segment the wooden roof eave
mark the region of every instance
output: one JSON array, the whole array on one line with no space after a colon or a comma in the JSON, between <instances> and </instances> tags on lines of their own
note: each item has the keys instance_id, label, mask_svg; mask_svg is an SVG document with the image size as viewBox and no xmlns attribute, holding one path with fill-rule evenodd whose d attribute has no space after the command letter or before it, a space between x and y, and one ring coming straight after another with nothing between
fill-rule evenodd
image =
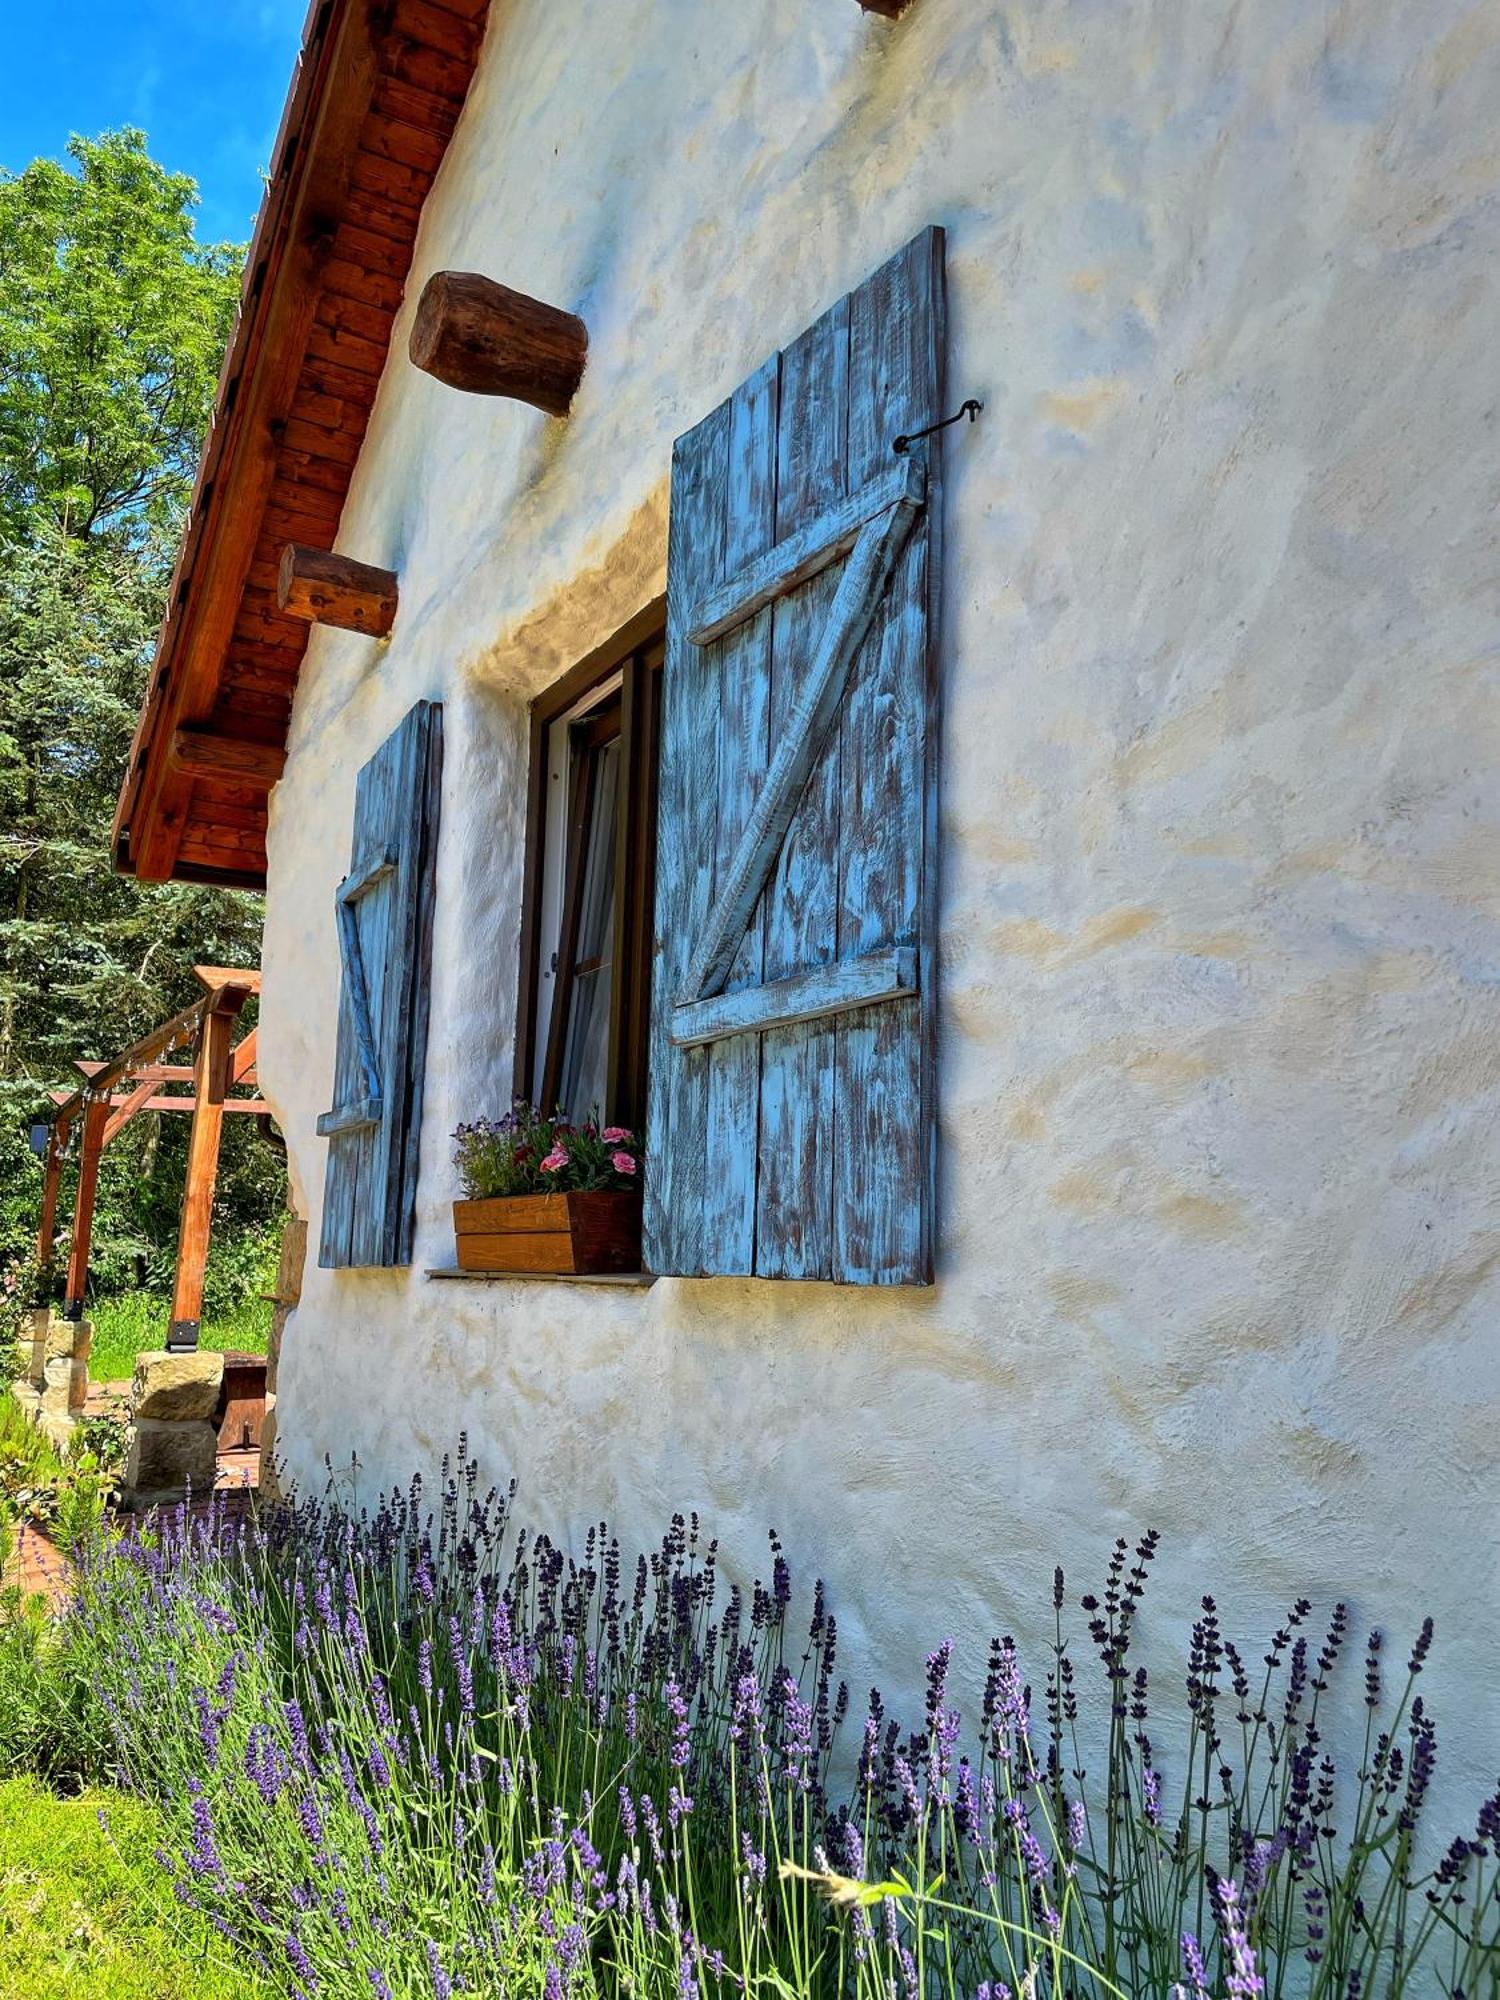
<instances>
[{"instance_id":1,"label":"wooden roof eave","mask_svg":"<svg viewBox=\"0 0 1500 2000\"><path fill-rule=\"evenodd\" d=\"M117 808L111 842L115 868L143 879L201 881L253 889L264 887L265 779L245 797L173 756L179 730L217 725L261 744L286 726L275 711L288 711L308 632L277 640L280 697L261 707L247 696L240 716L225 679L238 622L245 620L251 567L263 557L268 527L307 493L287 470L282 442L303 378L336 236L369 220L381 200L351 183L367 176L381 143L381 114L371 110L382 87L406 95L383 129L416 139L431 160L430 170L408 172L403 201L380 219L379 268L397 288L385 320L392 322L413 251L421 203L439 165L476 61L489 0L313 0L245 270L239 315L225 360L148 686ZM320 464L319 503L331 523L341 510L369 416L367 408L350 414L336 481ZM217 819L226 829L218 846L203 846ZM181 849L190 821L198 836L187 855ZM425 105L436 114L430 127L414 123ZM380 366L389 346L368 341Z\"/></svg>"}]
</instances>

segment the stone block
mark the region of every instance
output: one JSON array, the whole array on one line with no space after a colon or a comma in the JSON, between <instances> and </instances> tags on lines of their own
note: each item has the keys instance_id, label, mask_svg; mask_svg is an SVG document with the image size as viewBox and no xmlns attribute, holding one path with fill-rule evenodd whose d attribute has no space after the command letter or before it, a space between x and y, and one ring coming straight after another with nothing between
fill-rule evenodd
<instances>
[{"instance_id":1,"label":"stone block","mask_svg":"<svg viewBox=\"0 0 1500 2000\"><path fill-rule=\"evenodd\" d=\"M166 1422L205 1421L215 1415L223 1379L223 1355L202 1350L181 1355L154 1349L137 1355L131 1394L132 1418Z\"/></svg>"},{"instance_id":2,"label":"stone block","mask_svg":"<svg viewBox=\"0 0 1500 2000\"><path fill-rule=\"evenodd\" d=\"M32 1348L28 1379L40 1390L44 1390L50 1380L49 1371L55 1364L64 1363L82 1368L85 1395L87 1387L87 1371L92 1341L92 1323L86 1320L70 1321L42 1307L32 1314Z\"/></svg>"},{"instance_id":3,"label":"stone block","mask_svg":"<svg viewBox=\"0 0 1500 2000\"><path fill-rule=\"evenodd\" d=\"M73 1380L75 1365L71 1358L66 1356L53 1356L45 1362L40 1397L41 1410L46 1414L66 1416L72 1406ZM85 1388L87 1378L85 1369Z\"/></svg>"},{"instance_id":4,"label":"stone block","mask_svg":"<svg viewBox=\"0 0 1500 2000\"><path fill-rule=\"evenodd\" d=\"M194 1496L206 1497L212 1490L215 1478L217 1441L214 1426L206 1420L180 1421L136 1418L127 1429L124 1483L136 1503L182 1497L190 1485Z\"/></svg>"}]
</instances>

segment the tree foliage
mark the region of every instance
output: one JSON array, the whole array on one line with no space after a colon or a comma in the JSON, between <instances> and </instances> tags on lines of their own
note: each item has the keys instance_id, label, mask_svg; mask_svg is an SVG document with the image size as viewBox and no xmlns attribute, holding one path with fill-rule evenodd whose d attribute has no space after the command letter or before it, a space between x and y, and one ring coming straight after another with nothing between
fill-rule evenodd
<instances>
[{"instance_id":1,"label":"tree foliage","mask_svg":"<svg viewBox=\"0 0 1500 2000\"><path fill-rule=\"evenodd\" d=\"M260 904L247 895L181 884L149 885L113 876L108 847L112 816L164 604L167 580L237 296L240 253L229 245L199 246L193 233L194 183L155 164L140 132L130 129L70 144L71 166L45 159L0 182L0 1259L25 1253L41 1185L24 1126L47 1107L47 1090L76 1085L75 1059L111 1057L198 993L193 963L259 964ZM163 1274L175 1237L188 1119L143 1114L106 1153L96 1234L101 1282ZM219 1219L253 1226L280 1207L283 1165L246 1119L227 1121Z\"/></svg>"},{"instance_id":2,"label":"tree foliage","mask_svg":"<svg viewBox=\"0 0 1500 2000\"><path fill-rule=\"evenodd\" d=\"M47 158L0 182L0 515L7 533L25 539L40 516L80 538L176 523L192 475L235 305L240 253L230 245L198 246L194 234L195 185L150 160L141 131L127 128L92 141L75 137L68 149L75 170Z\"/></svg>"}]
</instances>

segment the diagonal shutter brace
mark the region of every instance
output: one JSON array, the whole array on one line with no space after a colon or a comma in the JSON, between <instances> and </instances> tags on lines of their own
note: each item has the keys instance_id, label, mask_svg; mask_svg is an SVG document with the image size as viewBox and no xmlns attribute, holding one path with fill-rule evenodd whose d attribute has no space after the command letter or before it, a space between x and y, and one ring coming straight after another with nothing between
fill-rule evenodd
<instances>
[{"instance_id":1,"label":"diagonal shutter brace","mask_svg":"<svg viewBox=\"0 0 1500 2000\"><path fill-rule=\"evenodd\" d=\"M922 487L908 490L882 513L871 516L859 530L805 682L797 698L698 945L689 962L679 1004L710 998L722 991L769 870L781 846L841 700L854 656L862 643L922 504Z\"/></svg>"}]
</instances>

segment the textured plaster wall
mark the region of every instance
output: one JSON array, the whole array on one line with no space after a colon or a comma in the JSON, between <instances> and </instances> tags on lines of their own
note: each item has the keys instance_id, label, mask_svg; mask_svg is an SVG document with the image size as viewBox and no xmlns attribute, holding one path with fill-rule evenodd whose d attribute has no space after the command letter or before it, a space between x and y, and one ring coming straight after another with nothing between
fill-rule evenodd
<instances>
[{"instance_id":1,"label":"textured plaster wall","mask_svg":"<svg viewBox=\"0 0 1500 2000\"><path fill-rule=\"evenodd\" d=\"M445 699L448 740L416 1265L411 1273L309 1274L281 1359L281 1445L304 1480L357 1449L373 1481L434 1461L464 1426L490 1468L520 1474L525 1514L565 1536L602 1511L633 1541L697 1507L746 1569L774 1521L802 1570L827 1575L857 1681L911 1687L928 1643L1007 1627L1038 1643L1052 1562L1091 1584L1115 1532L1165 1531L1153 1632L1174 1646L1203 1588L1253 1638L1303 1589L1403 1628L1429 1608L1439 1620L1437 1699L1459 1769L1478 1784L1500 1738L1500 1369L1496 1330L1500 1090L1500 567L1495 548L1500 15L1458 2L919 0L894 28L844 0L497 0L478 81L424 221L409 297L435 267L478 268L584 315L592 358L571 420L455 395L409 369L400 327L340 544L402 574L402 612L387 644L322 631L309 653L272 825L262 1086L281 1114L316 1243L337 1002L332 892L347 862L355 770L417 697ZM451 1259L449 1131L509 1098L528 699L663 588L670 440L927 220L949 228L952 390L987 404L949 454L943 757L941 1283L900 1296L756 1282L663 1282L647 1293L429 1281Z\"/></svg>"}]
</instances>

